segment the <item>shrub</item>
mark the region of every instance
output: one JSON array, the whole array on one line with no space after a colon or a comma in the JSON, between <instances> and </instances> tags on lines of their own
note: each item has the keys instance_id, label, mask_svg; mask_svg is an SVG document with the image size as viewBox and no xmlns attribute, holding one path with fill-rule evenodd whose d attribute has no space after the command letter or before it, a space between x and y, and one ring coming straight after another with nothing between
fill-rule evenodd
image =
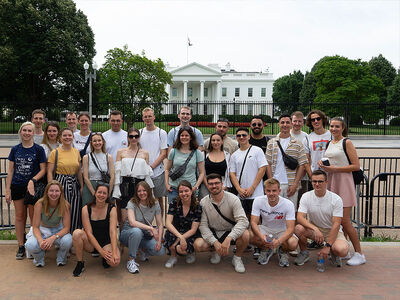
<instances>
[{"instance_id":1,"label":"shrub","mask_svg":"<svg viewBox=\"0 0 400 300\"><path fill-rule=\"evenodd\" d=\"M393 126L400 126L400 117L397 117L390 120L390 125Z\"/></svg>"}]
</instances>

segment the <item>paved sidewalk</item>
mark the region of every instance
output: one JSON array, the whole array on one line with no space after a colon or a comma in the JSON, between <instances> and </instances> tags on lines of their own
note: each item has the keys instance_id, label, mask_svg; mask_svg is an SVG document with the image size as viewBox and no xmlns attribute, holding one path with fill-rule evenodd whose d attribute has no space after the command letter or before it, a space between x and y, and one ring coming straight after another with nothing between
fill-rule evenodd
<instances>
[{"instance_id":1,"label":"paved sidewalk","mask_svg":"<svg viewBox=\"0 0 400 300\"><path fill-rule=\"evenodd\" d=\"M47 255L45 268L35 268L31 260L15 261L16 245L0 245L0 258L2 270L0 274L0 299L166 299L331 299L399 299L400 291L400 243L363 243L362 246L368 260L367 264L361 266L337 268L329 264L325 273L318 273L315 267L316 251L311 251L312 259L302 267L293 265L294 258L290 258L291 264L289 268L283 269L278 266L277 257L273 256L268 265L260 266L247 254L244 259L246 270L245 274L236 274L231 264L231 257L226 258L218 265L211 265L208 261L208 254L204 253L198 256L195 265L186 265L182 257L171 271L163 266L168 256L151 258L149 262L140 263L140 274L129 274L125 267L127 256L126 249L120 266L114 269L103 270L100 258L93 258L86 254L86 269L80 278L74 278L71 273L75 265L75 257L71 258L65 267L56 267L55 261L56 253L53 249Z\"/></svg>"}]
</instances>

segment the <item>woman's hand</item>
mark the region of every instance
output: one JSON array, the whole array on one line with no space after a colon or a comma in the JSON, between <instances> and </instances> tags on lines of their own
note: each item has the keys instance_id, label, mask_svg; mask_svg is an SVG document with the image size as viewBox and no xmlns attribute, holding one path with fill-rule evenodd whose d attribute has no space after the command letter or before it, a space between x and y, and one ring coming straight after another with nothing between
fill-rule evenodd
<instances>
[{"instance_id":1,"label":"woman's hand","mask_svg":"<svg viewBox=\"0 0 400 300\"><path fill-rule=\"evenodd\" d=\"M166 189L170 192L172 192L172 187L168 184L166 184Z\"/></svg>"},{"instance_id":2,"label":"woman's hand","mask_svg":"<svg viewBox=\"0 0 400 300\"><path fill-rule=\"evenodd\" d=\"M153 226L152 230L152 234L156 241L157 239L158 241L159 235L157 228L154 228Z\"/></svg>"},{"instance_id":3,"label":"woman's hand","mask_svg":"<svg viewBox=\"0 0 400 300\"><path fill-rule=\"evenodd\" d=\"M11 199L12 201L11 197L11 193L8 189L8 191L6 191L5 199L7 203L7 204L11 204Z\"/></svg>"},{"instance_id":4,"label":"woman's hand","mask_svg":"<svg viewBox=\"0 0 400 300\"><path fill-rule=\"evenodd\" d=\"M156 245L155 246L155 250L156 252L160 251L161 247L161 241L157 241Z\"/></svg>"},{"instance_id":5,"label":"woman's hand","mask_svg":"<svg viewBox=\"0 0 400 300\"><path fill-rule=\"evenodd\" d=\"M116 265L118 265L120 262L120 256L118 251L115 252L117 253L113 253L112 258L113 263Z\"/></svg>"},{"instance_id":6,"label":"woman's hand","mask_svg":"<svg viewBox=\"0 0 400 300\"><path fill-rule=\"evenodd\" d=\"M101 254L103 258L107 261L108 261L112 262L113 260L113 255L111 251L107 250L103 250Z\"/></svg>"},{"instance_id":7,"label":"woman's hand","mask_svg":"<svg viewBox=\"0 0 400 300\"><path fill-rule=\"evenodd\" d=\"M49 250L52 246L54 242L56 239L56 237L54 236L52 236L48 238L43 240L40 244L40 248L43 250Z\"/></svg>"},{"instance_id":8,"label":"woman's hand","mask_svg":"<svg viewBox=\"0 0 400 300\"><path fill-rule=\"evenodd\" d=\"M30 179L27 186L27 190L31 196L34 196L35 193L34 188L34 182L31 180Z\"/></svg>"},{"instance_id":9,"label":"woman's hand","mask_svg":"<svg viewBox=\"0 0 400 300\"><path fill-rule=\"evenodd\" d=\"M195 193L198 188L197 186L193 186L192 189L192 193Z\"/></svg>"},{"instance_id":10,"label":"woman's hand","mask_svg":"<svg viewBox=\"0 0 400 300\"><path fill-rule=\"evenodd\" d=\"M180 247L182 251L186 251L187 249L187 244L186 239L182 236L180 239Z\"/></svg>"}]
</instances>

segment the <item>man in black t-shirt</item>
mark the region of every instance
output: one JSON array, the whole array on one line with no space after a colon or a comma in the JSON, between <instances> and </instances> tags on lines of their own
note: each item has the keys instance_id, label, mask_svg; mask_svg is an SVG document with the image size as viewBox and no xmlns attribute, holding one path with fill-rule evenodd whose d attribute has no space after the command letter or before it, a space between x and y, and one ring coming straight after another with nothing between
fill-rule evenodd
<instances>
[{"instance_id":1,"label":"man in black t-shirt","mask_svg":"<svg viewBox=\"0 0 400 300\"><path fill-rule=\"evenodd\" d=\"M263 120L261 116L254 116L251 121L250 125L251 129L251 136L249 142L252 145L258 146L262 149L264 153L266 152L267 144L269 140L270 139L262 134L264 126L268 126L267 125Z\"/></svg>"}]
</instances>

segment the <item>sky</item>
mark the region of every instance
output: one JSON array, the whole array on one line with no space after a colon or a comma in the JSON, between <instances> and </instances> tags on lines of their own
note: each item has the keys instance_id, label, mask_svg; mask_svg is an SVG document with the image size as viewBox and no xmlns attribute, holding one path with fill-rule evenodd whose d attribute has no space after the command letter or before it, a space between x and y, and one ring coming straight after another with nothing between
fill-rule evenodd
<instances>
[{"instance_id":1,"label":"sky","mask_svg":"<svg viewBox=\"0 0 400 300\"><path fill-rule=\"evenodd\" d=\"M385 0L339 1L313 1L299 0L295 1L219 0L178 0L174 1L164 0L159 1L151 0L75 0L78 9L84 12L95 35L96 49L97 53L94 60L100 65L104 64L107 51L116 47L121 48L125 45L134 53L140 54L144 49L147 57L154 59L160 58L171 66L181 66L194 61L204 65L217 64L223 67L229 62L232 68L238 71L263 71L267 69L274 74L275 79L297 70L304 72L309 71L320 58L329 55L338 55L366 61L381 54L391 62L396 69L400 68L400 1ZM187 47L188 36L193 46Z\"/></svg>"}]
</instances>

